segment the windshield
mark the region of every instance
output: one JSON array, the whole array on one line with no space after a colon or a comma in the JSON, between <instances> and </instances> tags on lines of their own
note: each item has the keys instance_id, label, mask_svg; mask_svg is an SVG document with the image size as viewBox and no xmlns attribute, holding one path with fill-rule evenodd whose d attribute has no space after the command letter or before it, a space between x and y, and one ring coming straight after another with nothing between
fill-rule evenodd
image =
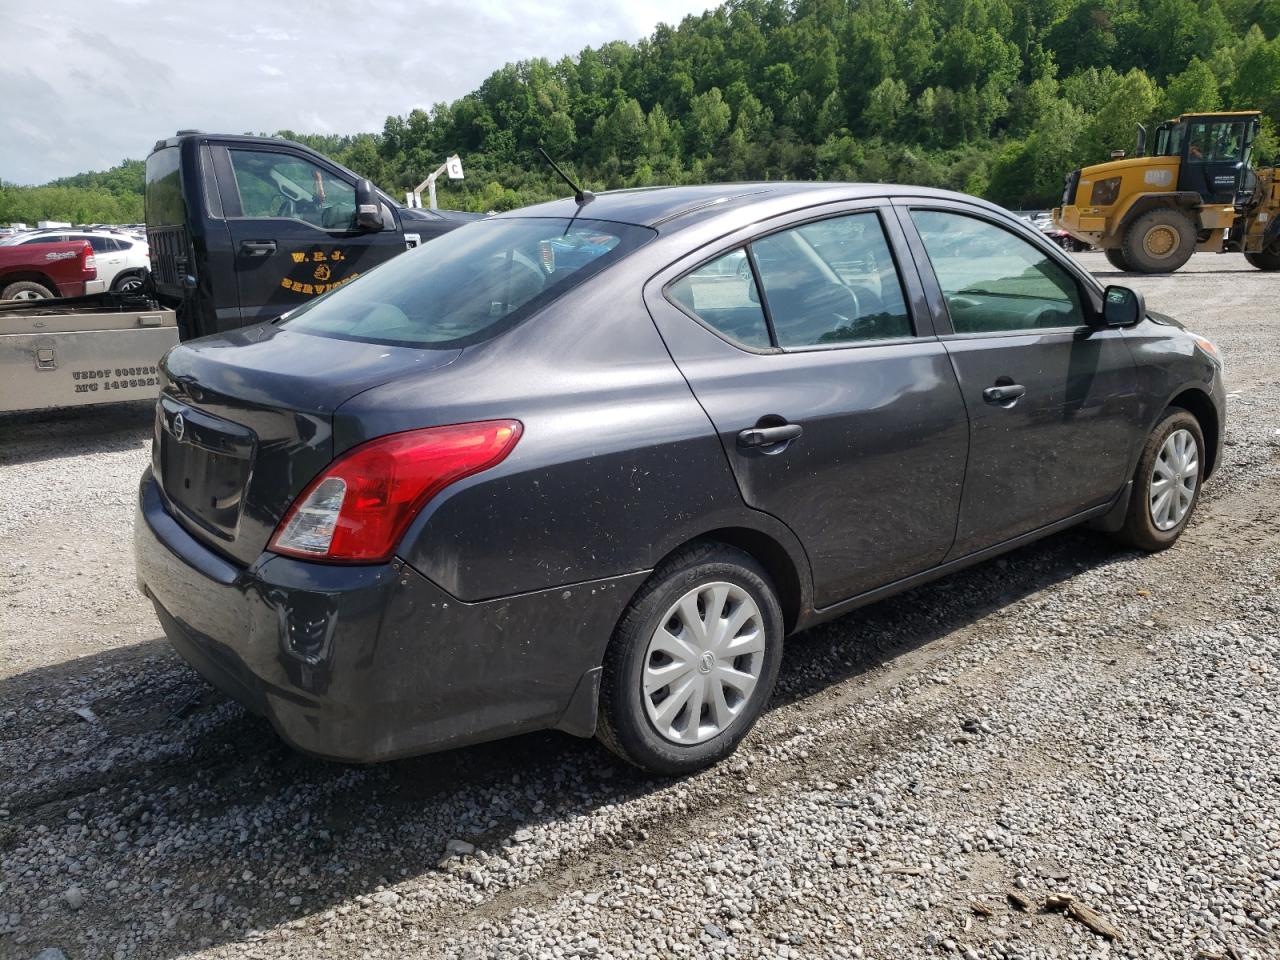
<instances>
[{"instance_id":1,"label":"windshield","mask_svg":"<svg viewBox=\"0 0 1280 960\"><path fill-rule=\"evenodd\" d=\"M634 250L656 234L648 228L611 222L560 218L499 218L473 222L397 257L376 270L290 314L283 322L292 330L359 341L411 346L462 346L493 335L547 305L587 277Z\"/></svg>"}]
</instances>

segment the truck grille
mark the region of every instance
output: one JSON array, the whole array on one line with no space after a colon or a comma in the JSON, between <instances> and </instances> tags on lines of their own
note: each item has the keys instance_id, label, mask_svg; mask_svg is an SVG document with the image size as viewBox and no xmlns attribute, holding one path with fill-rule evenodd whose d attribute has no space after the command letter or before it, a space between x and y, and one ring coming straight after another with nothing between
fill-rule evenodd
<instances>
[{"instance_id":1,"label":"truck grille","mask_svg":"<svg viewBox=\"0 0 1280 960\"><path fill-rule=\"evenodd\" d=\"M190 272L190 243L184 226L148 227L147 232L152 274L158 288L170 293L181 294L183 278Z\"/></svg>"}]
</instances>

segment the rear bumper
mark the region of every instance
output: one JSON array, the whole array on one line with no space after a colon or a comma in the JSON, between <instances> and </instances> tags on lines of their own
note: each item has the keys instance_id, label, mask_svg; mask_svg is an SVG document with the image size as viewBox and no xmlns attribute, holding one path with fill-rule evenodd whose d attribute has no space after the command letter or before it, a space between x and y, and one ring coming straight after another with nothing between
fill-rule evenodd
<instances>
[{"instance_id":1,"label":"rear bumper","mask_svg":"<svg viewBox=\"0 0 1280 960\"><path fill-rule=\"evenodd\" d=\"M71 298L85 295L90 292L89 286L89 282L78 280L63 283L61 282L57 283L57 295L61 298Z\"/></svg>"},{"instance_id":2,"label":"rear bumper","mask_svg":"<svg viewBox=\"0 0 1280 960\"><path fill-rule=\"evenodd\" d=\"M476 603L459 602L402 562L362 567L318 564L267 554L248 568L235 567L192 537L168 513L149 470L140 485L135 541L139 585L154 604L169 641L194 668L226 694L268 717L282 738L304 752L337 760L369 762L446 748L553 726L587 736L594 730L596 673L615 623L647 572Z\"/></svg>"}]
</instances>

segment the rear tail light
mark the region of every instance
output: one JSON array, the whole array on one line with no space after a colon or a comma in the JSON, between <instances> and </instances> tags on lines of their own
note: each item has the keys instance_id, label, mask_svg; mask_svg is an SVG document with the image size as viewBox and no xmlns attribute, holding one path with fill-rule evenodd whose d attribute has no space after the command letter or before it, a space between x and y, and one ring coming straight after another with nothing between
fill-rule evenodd
<instances>
[{"instance_id":1,"label":"rear tail light","mask_svg":"<svg viewBox=\"0 0 1280 960\"><path fill-rule=\"evenodd\" d=\"M274 552L295 557L335 562L372 563L388 561L413 518L430 499L452 483L499 464L511 452L523 430L519 420L497 420L422 429L389 435L361 444L344 454L313 480L291 506L267 547Z\"/></svg>"},{"instance_id":2,"label":"rear tail light","mask_svg":"<svg viewBox=\"0 0 1280 960\"><path fill-rule=\"evenodd\" d=\"M82 260L82 271L89 274L91 279L96 278L96 259L91 246L86 243L82 250L81 258Z\"/></svg>"}]
</instances>

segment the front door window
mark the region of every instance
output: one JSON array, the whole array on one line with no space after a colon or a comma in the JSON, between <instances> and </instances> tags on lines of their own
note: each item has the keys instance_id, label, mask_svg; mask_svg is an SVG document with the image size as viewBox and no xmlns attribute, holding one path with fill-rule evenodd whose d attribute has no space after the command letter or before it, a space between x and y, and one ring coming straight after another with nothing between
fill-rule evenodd
<instances>
[{"instance_id":1,"label":"front door window","mask_svg":"<svg viewBox=\"0 0 1280 960\"><path fill-rule=\"evenodd\" d=\"M240 197L243 218L287 218L298 219L325 230L346 232L355 229L355 187L307 160L288 154L251 150L231 149L229 153Z\"/></svg>"},{"instance_id":2,"label":"front door window","mask_svg":"<svg viewBox=\"0 0 1280 960\"><path fill-rule=\"evenodd\" d=\"M1006 230L979 218L938 210L913 210L911 214L945 298L955 333L994 333L1081 326L1086 322L1079 286L1066 270L1036 246Z\"/></svg>"}]
</instances>

